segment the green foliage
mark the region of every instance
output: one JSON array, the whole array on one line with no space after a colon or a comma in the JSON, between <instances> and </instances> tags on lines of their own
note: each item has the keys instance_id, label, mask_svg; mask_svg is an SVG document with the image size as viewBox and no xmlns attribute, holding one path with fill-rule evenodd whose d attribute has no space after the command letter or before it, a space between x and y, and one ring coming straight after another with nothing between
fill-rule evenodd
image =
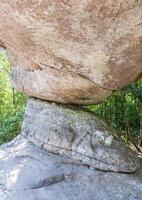
<instances>
[{"instance_id":1,"label":"green foliage","mask_svg":"<svg viewBox=\"0 0 142 200\"><path fill-rule=\"evenodd\" d=\"M142 82L141 80L137 82L130 85L126 88L121 91L117 92L116 92L108 99L104 102L98 105L92 106L88 108L94 111L100 116L104 117L108 123L109 124L115 129L118 130L118 135L119 133L121 137L125 138L126 142L131 142L132 138L136 138L135 139L137 142L142 144Z\"/></svg>"},{"instance_id":2,"label":"green foliage","mask_svg":"<svg viewBox=\"0 0 142 200\"><path fill-rule=\"evenodd\" d=\"M12 88L10 81L10 74L11 68L6 54L2 49L0 52L0 144L4 143L11 140L20 132L21 124L23 117L25 105L25 97L20 93L14 90L14 88Z\"/></svg>"}]
</instances>

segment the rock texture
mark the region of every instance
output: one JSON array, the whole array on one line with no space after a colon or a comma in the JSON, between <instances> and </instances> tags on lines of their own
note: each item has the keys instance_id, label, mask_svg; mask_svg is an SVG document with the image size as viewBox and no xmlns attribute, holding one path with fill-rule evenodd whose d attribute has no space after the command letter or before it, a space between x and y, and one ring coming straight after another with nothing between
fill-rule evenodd
<instances>
[{"instance_id":1,"label":"rock texture","mask_svg":"<svg viewBox=\"0 0 142 200\"><path fill-rule=\"evenodd\" d=\"M90 167L108 171L125 172L129 173L137 170L140 166L140 164L136 154L127 147L121 139L114 135L114 134L107 126L104 121L95 117L94 113L74 107L68 107L31 98L28 100L26 112L22 130L22 136L40 148L48 151L49 152L69 157L73 163L82 165L86 165Z\"/></svg>"},{"instance_id":2,"label":"rock texture","mask_svg":"<svg viewBox=\"0 0 142 200\"><path fill-rule=\"evenodd\" d=\"M13 83L17 89L31 96L50 101L72 104L90 104L99 102L110 96L113 90L119 90L141 76L142 72L142 0L51 0L15 0L11 1L5 0L0 0L0 47L5 48L9 54L13 68L12 77ZM21 135L12 142L1 147L0 150L0 200L53 200L57 199L64 200L142 200L142 171L137 169L141 168L140 160L132 150L108 128L104 121L95 117L93 113L82 109L78 107L68 106L68 107L31 98L28 103ZM97 169L108 171L135 173L131 175L111 172L96 171Z\"/></svg>"},{"instance_id":3,"label":"rock texture","mask_svg":"<svg viewBox=\"0 0 142 200\"><path fill-rule=\"evenodd\" d=\"M20 135L13 141L0 147L0 200L56 200L112 200L141 200L142 194L142 177L141 160L137 158L136 154L130 150L127 146L108 129L104 121L95 117L94 114L84 109L84 110L77 107L70 107L31 98L28 101L21 135ZM110 171L127 172L127 174L110 172Z\"/></svg>"},{"instance_id":4,"label":"rock texture","mask_svg":"<svg viewBox=\"0 0 142 200\"><path fill-rule=\"evenodd\" d=\"M0 5L0 45L6 48L9 53L13 67L13 83L17 89L24 92L29 95L37 97L51 101L55 101L64 103L89 104L101 101L111 95L111 91L120 89L127 85L141 76L142 70L142 0L69 0L12 0L14 1L1 0Z\"/></svg>"},{"instance_id":5,"label":"rock texture","mask_svg":"<svg viewBox=\"0 0 142 200\"><path fill-rule=\"evenodd\" d=\"M68 162L68 158L57 156L53 154L48 153L30 144L24 139L21 137L10 143L1 147L0 148L0 199L3 200L48 200L142 200L142 170L136 173L131 175L129 174L125 174L109 172L104 172L93 169L90 169L86 166L72 164Z\"/></svg>"}]
</instances>

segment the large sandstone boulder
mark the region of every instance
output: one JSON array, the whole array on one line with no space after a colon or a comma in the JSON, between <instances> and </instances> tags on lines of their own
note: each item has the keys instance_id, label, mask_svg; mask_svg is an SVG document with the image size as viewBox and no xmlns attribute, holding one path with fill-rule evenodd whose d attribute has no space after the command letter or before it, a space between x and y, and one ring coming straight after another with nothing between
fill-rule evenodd
<instances>
[{"instance_id":1,"label":"large sandstone boulder","mask_svg":"<svg viewBox=\"0 0 142 200\"><path fill-rule=\"evenodd\" d=\"M117 90L122 88L138 78L142 72L142 0L67 0L12 0L14 1L0 0L0 45L8 50L13 67L13 83L17 89L24 92L29 95L37 97L51 101L55 101L65 103L88 104L102 101L110 95L113 90Z\"/></svg>"}]
</instances>

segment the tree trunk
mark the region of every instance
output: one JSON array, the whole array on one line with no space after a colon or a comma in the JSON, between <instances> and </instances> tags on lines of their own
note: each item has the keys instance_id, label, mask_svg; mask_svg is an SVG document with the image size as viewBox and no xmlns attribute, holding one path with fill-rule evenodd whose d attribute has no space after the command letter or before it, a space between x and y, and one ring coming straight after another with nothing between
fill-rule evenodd
<instances>
[{"instance_id":1,"label":"tree trunk","mask_svg":"<svg viewBox=\"0 0 142 200\"><path fill-rule=\"evenodd\" d=\"M140 115L140 139L141 143L140 141L140 146L142 146L142 104L139 105L139 109L140 113L139 111Z\"/></svg>"}]
</instances>

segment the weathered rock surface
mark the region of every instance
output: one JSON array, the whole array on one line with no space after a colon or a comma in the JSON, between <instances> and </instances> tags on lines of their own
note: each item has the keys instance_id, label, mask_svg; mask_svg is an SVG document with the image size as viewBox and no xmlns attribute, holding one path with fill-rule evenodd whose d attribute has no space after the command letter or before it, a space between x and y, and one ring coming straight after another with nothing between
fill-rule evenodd
<instances>
[{"instance_id":1,"label":"weathered rock surface","mask_svg":"<svg viewBox=\"0 0 142 200\"><path fill-rule=\"evenodd\" d=\"M120 89L127 85L141 76L142 70L142 0L69 0L12 0L14 1L1 0L0 5L0 45L8 50L13 67L13 83L18 90L23 91L29 95L34 96L51 101L55 101L65 103L88 104L102 101L110 95L111 91Z\"/></svg>"},{"instance_id":2,"label":"weathered rock surface","mask_svg":"<svg viewBox=\"0 0 142 200\"><path fill-rule=\"evenodd\" d=\"M60 105L39 100L32 98L28 100L26 112L22 130L22 136L37 146L49 152L54 153L61 155L67 156L71 158L71 162L82 165L86 165L90 167L99 169L104 170L120 172L133 172L137 170L140 166L140 164L136 154L127 146L124 143L121 139L114 135L114 134L107 126L103 120L97 118L94 114L85 109L83 110L77 107L72 107Z\"/></svg>"},{"instance_id":3,"label":"weathered rock surface","mask_svg":"<svg viewBox=\"0 0 142 200\"><path fill-rule=\"evenodd\" d=\"M28 143L24 138L23 140L21 136L11 143L1 147L0 150L0 200L59 200L142 200L142 171L140 171L135 174L125 174L109 172L104 172L94 169L90 169L86 166L71 164L67 158L48 153Z\"/></svg>"},{"instance_id":4,"label":"weathered rock surface","mask_svg":"<svg viewBox=\"0 0 142 200\"><path fill-rule=\"evenodd\" d=\"M90 104L99 102L110 96L113 90L119 90L141 76L142 72L142 0L81 0L15 0L11 1L5 0L0 0L0 46L6 48L9 54L13 68L12 77L13 83L17 89L29 95L50 101L72 104ZM64 200L142 200L142 171L140 161L135 153L118 138L107 126L104 121L95 117L93 113L76 107L68 107L35 99L29 99L28 103L21 135L14 141L1 147L0 150L0 200L53 200L57 199ZM129 174L109 172L104 172L99 170L131 173L136 172L133 174Z\"/></svg>"},{"instance_id":5,"label":"weathered rock surface","mask_svg":"<svg viewBox=\"0 0 142 200\"><path fill-rule=\"evenodd\" d=\"M142 168L140 159L138 159L135 153L131 151L128 147L124 145L123 141L116 137L107 127L104 121L95 117L93 113L75 106L73 107L59 105L55 103L51 103L41 100L30 98L28 100L22 132L14 141L0 147L0 200L46 200L105 200L141 200L142 194ZM128 174L111 172L110 171L125 172L129 172ZM133 175L130 172L136 171ZM105 172L101 170L109 171L109 172Z\"/></svg>"}]
</instances>

